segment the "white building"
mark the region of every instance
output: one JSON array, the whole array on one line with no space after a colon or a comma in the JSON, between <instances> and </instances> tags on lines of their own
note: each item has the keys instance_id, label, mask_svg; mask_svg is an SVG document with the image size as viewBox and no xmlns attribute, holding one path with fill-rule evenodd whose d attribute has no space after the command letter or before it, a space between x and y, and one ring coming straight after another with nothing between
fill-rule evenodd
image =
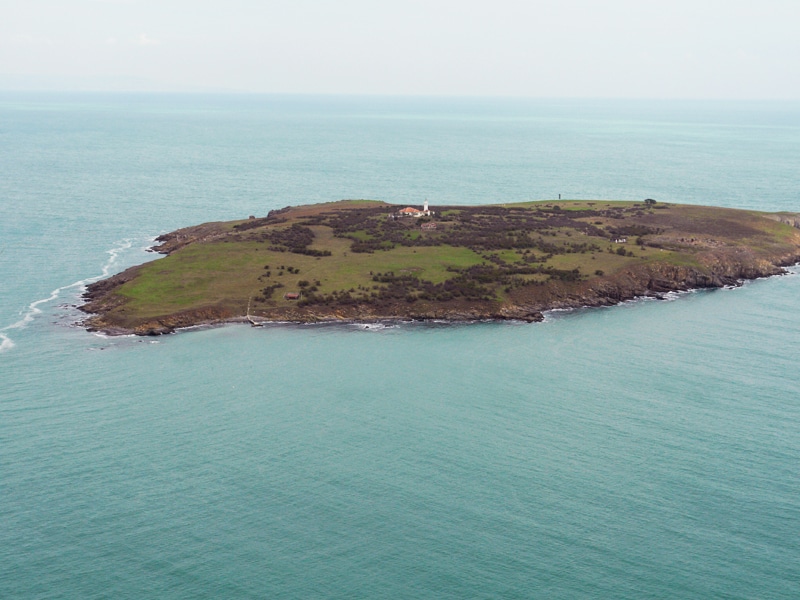
<instances>
[{"instance_id":1,"label":"white building","mask_svg":"<svg viewBox=\"0 0 800 600\"><path fill-rule=\"evenodd\" d=\"M402 217L414 217L416 218L424 216L430 216L436 214L429 209L429 205L427 199L425 199L422 211L412 207L407 207L399 210L397 214Z\"/></svg>"}]
</instances>

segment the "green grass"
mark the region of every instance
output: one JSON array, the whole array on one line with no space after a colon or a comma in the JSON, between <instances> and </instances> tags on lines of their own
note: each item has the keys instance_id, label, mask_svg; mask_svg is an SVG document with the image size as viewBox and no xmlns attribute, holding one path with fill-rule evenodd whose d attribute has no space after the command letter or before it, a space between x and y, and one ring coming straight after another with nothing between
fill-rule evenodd
<instances>
[{"instance_id":1,"label":"green grass","mask_svg":"<svg viewBox=\"0 0 800 600\"><path fill-rule=\"evenodd\" d=\"M412 273L422 279L440 283L453 276L446 267L464 268L482 262L480 256L466 248L446 247L396 248L389 251L363 254L349 252L349 241L333 237L327 246L335 252L333 256L320 258L266 250L264 245L251 242L228 242L190 245L169 256L143 266L137 278L121 287L119 293L129 301L128 310L147 317L216 305L231 305L231 299L238 299L234 304L238 306L242 301L258 295L263 287L276 283L284 284L272 298L276 305L291 305L282 295L286 292L299 290L298 281L320 281L319 289L322 293L374 285L371 275L379 272ZM279 275L281 265L299 269L299 275L285 271ZM272 276L266 279L264 265L269 265Z\"/></svg>"},{"instance_id":2,"label":"green grass","mask_svg":"<svg viewBox=\"0 0 800 600\"><path fill-rule=\"evenodd\" d=\"M506 203L499 205L508 208L544 208L558 206L563 210L568 211L574 211L601 210L605 208L614 207L622 207L620 208L632 207L637 203L644 209L644 201L638 202L615 200L586 200L554 199L552 200L541 200L512 203Z\"/></svg>"},{"instance_id":3,"label":"green grass","mask_svg":"<svg viewBox=\"0 0 800 600\"><path fill-rule=\"evenodd\" d=\"M118 292L130 301L129 309L151 316L166 311L171 312L228 302L232 297L241 298L243 292L249 289L258 289L258 277L263 269L264 257L272 253L259 251L254 243L211 243L191 245L163 259L144 265L136 279L122 286Z\"/></svg>"},{"instance_id":4,"label":"green grass","mask_svg":"<svg viewBox=\"0 0 800 600\"><path fill-rule=\"evenodd\" d=\"M477 252L465 247L441 246L398 246L393 249L371 253L354 253L351 249L352 239L367 240L373 237L363 230L348 235L351 239L335 237L331 228L325 225L310 224L315 236L311 249L331 251L331 256L317 257L270 250L271 243L246 239L275 227L283 229L306 218L339 210L381 208L385 203L369 200L350 200L295 208L279 214L288 221L253 230L234 230L247 219L183 229L202 239L172 252L169 256L141 266L137 276L115 290L127 303L115 310L126 319L153 318L206 307L224 307L242 315L249 300L258 297L266 286L281 284L269 301L254 304L261 309L291 307L297 303L283 299L284 292L301 291L298 282L304 280L316 285L320 294L362 288L359 294L368 294L376 284L371 277L378 273L411 274L438 285L458 275L453 271L488 262L481 255L495 255L507 264L526 265L522 250L484 250ZM800 244L800 231L757 212L673 204L668 211L640 211L630 202L595 200L581 201L551 200L501 205L510 208L536 208L556 205L566 212L593 210L622 209L626 219L596 218L611 227L624 225L627 219L658 227L659 234L645 236L664 245L664 249L636 245L632 235L628 244L613 244L608 238L596 237L560 226L555 236L545 236L546 242L554 244L595 244L600 250L557 254L545 261L544 266L562 270L578 269L585 278L596 278L599 270L607 277L624 269L655 262L679 266L700 267L699 254L711 248L744 245L766 256L797 249ZM682 243L681 239L689 236L715 240L714 244L694 247ZM411 239L435 237L436 232L424 233L415 228L406 233ZM525 280L542 282L548 278L544 273L520 276ZM617 255L616 250L621 247L634 253L633 257ZM498 298L506 298L502 284L493 288ZM297 268L300 273L281 272L281 266ZM212 235L231 233L226 242ZM534 256L543 257L539 248L531 250ZM444 211L454 215L458 208Z\"/></svg>"}]
</instances>

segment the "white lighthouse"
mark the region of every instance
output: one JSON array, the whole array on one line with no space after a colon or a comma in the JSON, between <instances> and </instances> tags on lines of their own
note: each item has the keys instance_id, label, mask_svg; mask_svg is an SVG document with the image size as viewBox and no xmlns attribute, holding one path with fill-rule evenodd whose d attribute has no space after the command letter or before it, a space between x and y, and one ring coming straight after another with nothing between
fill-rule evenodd
<instances>
[{"instance_id":1,"label":"white lighthouse","mask_svg":"<svg viewBox=\"0 0 800 600\"><path fill-rule=\"evenodd\" d=\"M429 207L427 198L426 200L425 198L423 209L423 214L427 216L430 215Z\"/></svg>"}]
</instances>

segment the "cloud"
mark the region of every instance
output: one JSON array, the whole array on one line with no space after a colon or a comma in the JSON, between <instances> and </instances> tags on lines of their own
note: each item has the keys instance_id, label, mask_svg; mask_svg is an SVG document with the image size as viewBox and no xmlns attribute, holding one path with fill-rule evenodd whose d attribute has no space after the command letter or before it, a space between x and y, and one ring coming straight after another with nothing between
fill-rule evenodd
<instances>
[{"instance_id":1,"label":"cloud","mask_svg":"<svg viewBox=\"0 0 800 600\"><path fill-rule=\"evenodd\" d=\"M159 45L160 41L149 37L147 34L143 33L139 35L138 44L142 46L150 46Z\"/></svg>"}]
</instances>

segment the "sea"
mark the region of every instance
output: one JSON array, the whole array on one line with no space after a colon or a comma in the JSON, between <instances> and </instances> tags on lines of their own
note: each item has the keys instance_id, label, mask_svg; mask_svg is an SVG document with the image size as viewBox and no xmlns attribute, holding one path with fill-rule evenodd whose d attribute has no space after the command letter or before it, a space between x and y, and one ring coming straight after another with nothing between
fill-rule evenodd
<instances>
[{"instance_id":1,"label":"sea","mask_svg":"<svg viewBox=\"0 0 800 600\"><path fill-rule=\"evenodd\" d=\"M61 93L2 92L0 107L0 599L388 598L393 599L539 598L548 599L797 599L800 591L800 268L738 287L629 302L615 307L547 313L544 323L387 323L379 326L333 325L226 326L198 328L160 337L107 337L81 329L77 306L86 284L158 256L147 251L158 234L202 222L238 219L290 205L366 198L411 205L478 204L557 199L655 200L769 211L800 211L800 102L774 102Z\"/></svg>"}]
</instances>

